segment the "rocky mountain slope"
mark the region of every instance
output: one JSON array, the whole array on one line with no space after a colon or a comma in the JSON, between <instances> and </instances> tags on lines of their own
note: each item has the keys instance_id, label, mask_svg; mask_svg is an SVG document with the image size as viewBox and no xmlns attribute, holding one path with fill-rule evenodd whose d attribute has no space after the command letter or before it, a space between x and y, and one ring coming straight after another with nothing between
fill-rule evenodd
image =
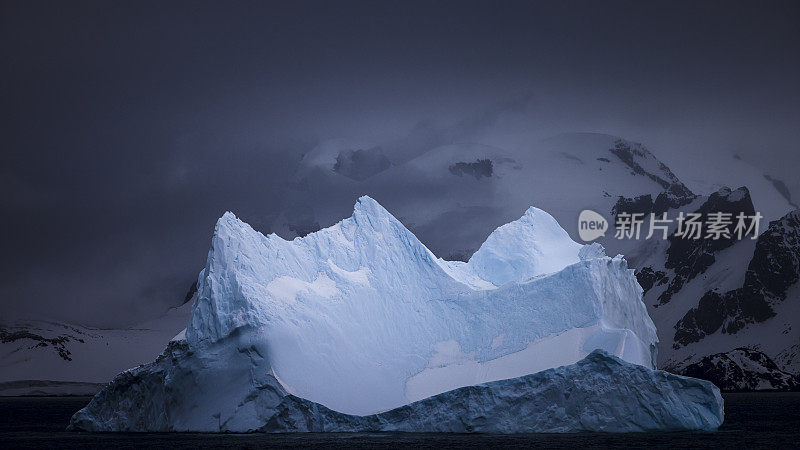
<instances>
[{"instance_id":1,"label":"rocky mountain slope","mask_svg":"<svg viewBox=\"0 0 800 450\"><path fill-rule=\"evenodd\" d=\"M84 327L80 325L39 321L17 321L0 325L0 396L23 395L81 395L94 394L121 371L150 361L162 351L166 345L187 324L191 303L185 303L150 321L123 329L103 329Z\"/></svg>"},{"instance_id":2,"label":"rocky mountain slope","mask_svg":"<svg viewBox=\"0 0 800 450\"><path fill-rule=\"evenodd\" d=\"M670 240L651 245L632 258L632 264L638 264L637 276L645 291L644 300L659 331L660 343L659 365L668 370L713 380L725 389L736 390L768 389L789 390L796 388L800 366L797 356L800 339L800 287L797 282L800 275L798 236L800 232L800 211L794 211L767 225L756 239L684 240L671 233ZM742 212L752 215L755 209L746 187L735 190L723 189L683 210Z\"/></svg>"}]
</instances>

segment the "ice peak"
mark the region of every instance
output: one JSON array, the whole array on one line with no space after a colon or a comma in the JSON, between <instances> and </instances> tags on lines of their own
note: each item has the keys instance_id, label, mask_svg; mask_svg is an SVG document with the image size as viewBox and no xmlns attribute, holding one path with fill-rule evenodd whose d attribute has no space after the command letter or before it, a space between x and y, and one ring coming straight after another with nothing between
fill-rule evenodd
<instances>
[{"instance_id":1,"label":"ice peak","mask_svg":"<svg viewBox=\"0 0 800 450\"><path fill-rule=\"evenodd\" d=\"M262 234L254 229L248 224L240 219L233 212L227 211L217 220L212 239L212 245L208 258L217 259L212 257L216 254L219 258L223 254L229 254L232 258L244 243L248 241L258 241L265 238ZM207 262L212 264L212 261Z\"/></svg>"},{"instance_id":2,"label":"ice peak","mask_svg":"<svg viewBox=\"0 0 800 450\"><path fill-rule=\"evenodd\" d=\"M226 211L217 221L216 228L218 228L221 226L225 226L237 222L241 222L238 218L234 213L230 211Z\"/></svg>"},{"instance_id":3,"label":"ice peak","mask_svg":"<svg viewBox=\"0 0 800 450\"><path fill-rule=\"evenodd\" d=\"M543 210L531 205L520 218L501 226L492 233L493 234L500 230L509 231L513 230L525 234L533 232L542 236L545 234L549 237L555 237L560 240L567 239L572 240L552 215Z\"/></svg>"},{"instance_id":4,"label":"ice peak","mask_svg":"<svg viewBox=\"0 0 800 450\"><path fill-rule=\"evenodd\" d=\"M582 246L571 239L567 233L550 214L536 207L530 207L520 219L497 228L471 258L469 264L480 277L496 285L501 285L510 281L518 281L544 274L558 271L569 265L576 263L580 260L578 254Z\"/></svg>"},{"instance_id":5,"label":"ice peak","mask_svg":"<svg viewBox=\"0 0 800 450\"><path fill-rule=\"evenodd\" d=\"M233 213L227 210L217 221L215 228L214 234L217 235L223 233L237 230L248 229L252 229L249 225L241 220Z\"/></svg>"},{"instance_id":6,"label":"ice peak","mask_svg":"<svg viewBox=\"0 0 800 450\"><path fill-rule=\"evenodd\" d=\"M556 221L553 217L545 211L531 205L526 211L521 218L514 222L522 221L534 223L538 218L542 218L542 220L548 220Z\"/></svg>"},{"instance_id":7,"label":"ice peak","mask_svg":"<svg viewBox=\"0 0 800 450\"><path fill-rule=\"evenodd\" d=\"M354 216L358 215L377 218L388 218L395 219L385 208L372 198L366 195L359 197L354 207Z\"/></svg>"},{"instance_id":8,"label":"ice peak","mask_svg":"<svg viewBox=\"0 0 800 450\"><path fill-rule=\"evenodd\" d=\"M372 198L366 195L359 198L354 207L353 213L352 217L341 222L337 225L345 229L353 225L357 228L361 229L365 233L377 233L374 237L378 237L382 240L389 240L400 239L407 246L425 248L423 244L402 223L380 204Z\"/></svg>"}]
</instances>

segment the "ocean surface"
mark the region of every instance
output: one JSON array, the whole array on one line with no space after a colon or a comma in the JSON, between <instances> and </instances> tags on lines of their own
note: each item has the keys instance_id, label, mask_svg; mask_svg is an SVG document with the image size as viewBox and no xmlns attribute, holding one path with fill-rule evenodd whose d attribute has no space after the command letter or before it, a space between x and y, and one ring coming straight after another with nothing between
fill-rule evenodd
<instances>
[{"instance_id":1,"label":"ocean surface","mask_svg":"<svg viewBox=\"0 0 800 450\"><path fill-rule=\"evenodd\" d=\"M558 448L598 448L615 447L638 448L723 448L734 449L767 448L775 449L800 448L800 393L725 393L725 422L718 432L706 433L652 433L612 434L598 433L509 435L381 433L290 434L279 435L257 434L150 433L146 434L66 432L65 428L72 414L89 402L89 397L0 397L0 448L164 448L174 449L206 447L219 448L319 448L323 449L378 448L526 448L535 447Z\"/></svg>"}]
</instances>

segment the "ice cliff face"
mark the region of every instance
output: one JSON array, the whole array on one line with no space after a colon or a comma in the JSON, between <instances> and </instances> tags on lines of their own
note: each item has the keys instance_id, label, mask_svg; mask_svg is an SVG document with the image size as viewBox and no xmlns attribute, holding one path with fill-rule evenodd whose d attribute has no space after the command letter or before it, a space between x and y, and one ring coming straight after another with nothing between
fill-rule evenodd
<instances>
[{"instance_id":1,"label":"ice cliff face","mask_svg":"<svg viewBox=\"0 0 800 450\"><path fill-rule=\"evenodd\" d=\"M265 237L228 213L218 223L206 267L199 280L197 300L186 335L190 347L197 348L223 340L236 333L254 336L277 377L289 392L346 413L366 414L394 408L456 387L517 376L578 360L599 346L632 362L652 365L655 330L639 298L639 286L621 258L598 257L580 260L580 249L547 213L532 207L520 220L497 229L468 263L439 261L412 233L370 197L361 197L352 217L324 230L288 242L275 235Z\"/></svg>"},{"instance_id":2,"label":"ice cliff face","mask_svg":"<svg viewBox=\"0 0 800 450\"><path fill-rule=\"evenodd\" d=\"M457 389L386 412L370 416L352 416L339 413L309 401L292 396L286 396L277 408L277 412L260 431L275 432L366 432L389 431L412 432L457 432L522 433L532 431L554 433L592 431L597 432L624 432L710 430L718 428L723 420L723 401L718 389L710 382L652 370L625 362L598 349L576 364L550 369L534 374ZM695 401L686 402L687 396L694 396Z\"/></svg>"},{"instance_id":3,"label":"ice cliff face","mask_svg":"<svg viewBox=\"0 0 800 450\"><path fill-rule=\"evenodd\" d=\"M185 340L176 340L156 362L123 373L72 420L72 427L94 430L155 430L244 431L261 429L280 412L282 403L296 397L347 416L381 413L459 388L518 377L577 362L598 348L653 374L657 334L641 300L641 289L623 257L607 258L599 245L582 246L573 242L550 215L533 207L520 219L496 230L468 263L439 260L404 226L370 197L360 198L351 218L302 238L286 241L275 235L263 236L227 212L217 223L205 270L200 273L195 301Z\"/></svg>"},{"instance_id":4,"label":"ice cliff face","mask_svg":"<svg viewBox=\"0 0 800 450\"><path fill-rule=\"evenodd\" d=\"M601 432L704 431L717 429L723 421L723 401L719 391L711 382L671 374L628 363L598 349L577 363L519 377L459 388L378 414L363 416L343 414L318 403L287 394L273 377L255 390L247 405L246 414L208 417L203 429L198 422L187 421L187 414L198 405L192 401L176 402L172 384L187 381L177 374L187 372L180 366L187 357L185 341L172 344L156 362L124 373L72 418L70 428L93 431L216 431L307 432L471 432L504 433L544 432L553 433L590 431ZM235 371L231 382L240 381Z\"/></svg>"}]
</instances>

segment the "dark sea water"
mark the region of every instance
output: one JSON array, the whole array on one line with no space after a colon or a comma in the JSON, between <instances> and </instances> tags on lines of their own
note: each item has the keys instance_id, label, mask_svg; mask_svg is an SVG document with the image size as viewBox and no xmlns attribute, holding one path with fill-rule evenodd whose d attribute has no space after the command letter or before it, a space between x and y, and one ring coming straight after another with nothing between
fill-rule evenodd
<instances>
[{"instance_id":1,"label":"dark sea water","mask_svg":"<svg viewBox=\"0 0 800 450\"><path fill-rule=\"evenodd\" d=\"M656 433L610 434L598 433L503 435L469 434L419 434L397 433L375 434L290 434L286 435L173 433L152 434L64 432L71 415L86 404L90 398L0 398L0 449L19 448L167 448L172 449L205 447L244 448L450 448L596 448L615 447L638 448L721 448L741 450L753 448L800 448L800 393L725 393L725 422L719 431L710 433Z\"/></svg>"}]
</instances>

